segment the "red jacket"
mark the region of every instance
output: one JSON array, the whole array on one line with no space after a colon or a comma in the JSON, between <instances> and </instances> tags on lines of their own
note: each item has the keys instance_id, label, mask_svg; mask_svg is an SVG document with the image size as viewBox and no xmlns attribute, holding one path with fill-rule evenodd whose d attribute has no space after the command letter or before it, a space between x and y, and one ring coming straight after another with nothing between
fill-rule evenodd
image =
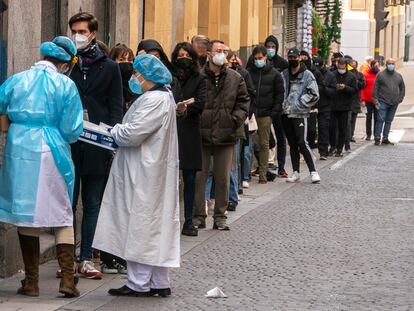
<instances>
[{"instance_id":1,"label":"red jacket","mask_svg":"<svg viewBox=\"0 0 414 311\"><path fill-rule=\"evenodd\" d=\"M373 102L372 96L374 85L375 79L377 74L374 73L370 70L364 74L364 79L365 77L366 84L365 88L361 90L361 101L371 103Z\"/></svg>"}]
</instances>

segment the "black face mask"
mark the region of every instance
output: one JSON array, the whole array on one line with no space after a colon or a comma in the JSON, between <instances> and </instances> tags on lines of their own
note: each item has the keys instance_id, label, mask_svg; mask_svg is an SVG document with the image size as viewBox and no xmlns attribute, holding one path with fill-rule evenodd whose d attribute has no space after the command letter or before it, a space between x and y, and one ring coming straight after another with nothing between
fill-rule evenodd
<instances>
[{"instance_id":1,"label":"black face mask","mask_svg":"<svg viewBox=\"0 0 414 311\"><path fill-rule=\"evenodd\" d=\"M183 70L188 70L192 67L193 63L193 60L185 57L181 57L183 58L177 58L174 63L175 63L176 66Z\"/></svg>"},{"instance_id":2,"label":"black face mask","mask_svg":"<svg viewBox=\"0 0 414 311\"><path fill-rule=\"evenodd\" d=\"M237 69L239 65L238 62L231 62L231 68L235 70Z\"/></svg>"},{"instance_id":3,"label":"black face mask","mask_svg":"<svg viewBox=\"0 0 414 311\"><path fill-rule=\"evenodd\" d=\"M133 64L128 62L120 62L119 65L121 73L121 76L124 83L128 83L128 82L131 77L133 73Z\"/></svg>"},{"instance_id":4,"label":"black face mask","mask_svg":"<svg viewBox=\"0 0 414 311\"><path fill-rule=\"evenodd\" d=\"M289 60L288 63L289 63L289 67L292 68L296 68L299 64L299 60Z\"/></svg>"}]
</instances>

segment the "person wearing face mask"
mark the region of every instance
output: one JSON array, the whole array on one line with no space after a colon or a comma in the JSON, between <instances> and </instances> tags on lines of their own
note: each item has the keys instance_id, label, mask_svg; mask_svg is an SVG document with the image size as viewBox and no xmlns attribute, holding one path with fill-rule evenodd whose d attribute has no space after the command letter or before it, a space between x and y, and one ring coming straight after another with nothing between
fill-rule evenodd
<instances>
[{"instance_id":1,"label":"person wearing face mask","mask_svg":"<svg viewBox=\"0 0 414 311\"><path fill-rule=\"evenodd\" d=\"M281 72L288 68L288 63L284 58L279 55L278 56L279 44L278 40L275 36L271 35L266 38L266 39L264 44L267 50L267 54L268 60L273 66L274 68L280 72Z\"/></svg>"},{"instance_id":2,"label":"person wearing face mask","mask_svg":"<svg viewBox=\"0 0 414 311\"><path fill-rule=\"evenodd\" d=\"M18 232L25 270L25 277L17 294L29 296L39 296L39 236L41 228L54 228L57 257L62 277L58 291L68 297L78 297L79 293L74 280L74 244L72 202L75 179L73 162L70 156L70 143L76 142L83 130L83 113L81 101L76 85L67 77L76 62L76 47L68 37L60 36L49 42L42 43L40 47L41 59L31 69L12 76L0 86L0 114L6 114L11 121L6 142L3 164L0 170L0 221L18 226Z\"/></svg>"},{"instance_id":3,"label":"person wearing face mask","mask_svg":"<svg viewBox=\"0 0 414 311\"><path fill-rule=\"evenodd\" d=\"M230 50L228 53L227 58L229 68L233 69L241 75L245 81L251 102L250 106L249 117L241 127L236 131L236 141L230 180L229 200L228 204L227 211L235 211L239 201L239 194L243 192L243 174L244 166L247 166L250 174L251 149L249 149L252 144L252 135L248 129L248 121L252 118L254 111L254 104L252 100L255 94L254 86L250 75L248 71L242 67L237 55L237 54ZM249 180L247 176L247 184Z\"/></svg>"},{"instance_id":4,"label":"person wearing face mask","mask_svg":"<svg viewBox=\"0 0 414 311\"><path fill-rule=\"evenodd\" d=\"M180 86L183 100L194 99L194 102L184 107L184 110L180 110L182 113L177 114L177 123L179 150L180 166L182 172L184 187L184 211L185 221L182 230L182 235L193 236L198 236L198 231L192 221L196 182L195 181L197 171L200 171L202 167L202 148L200 122L201 114L203 112L206 96L206 79L204 75L200 73L197 54L188 42L182 42L177 44L172 54L172 63L176 77Z\"/></svg>"},{"instance_id":5,"label":"person wearing face mask","mask_svg":"<svg viewBox=\"0 0 414 311\"><path fill-rule=\"evenodd\" d=\"M350 142L355 142L354 135L358 113L362 112L361 111L361 92L365 87L366 83L363 74L357 70L358 66L358 62L352 59L349 64L352 69L349 71L355 76L356 80L357 91L354 95L352 101L351 110L348 117L348 129L345 142L345 152L351 152Z\"/></svg>"},{"instance_id":6,"label":"person wearing face mask","mask_svg":"<svg viewBox=\"0 0 414 311\"><path fill-rule=\"evenodd\" d=\"M133 64L134 56L133 52L130 48L123 44L118 44L113 48L109 51L109 57L117 63L118 63L121 72L123 91L123 102L124 104L123 109L124 115L137 97L137 95L131 92L129 88L128 82L133 73Z\"/></svg>"},{"instance_id":7,"label":"person wearing face mask","mask_svg":"<svg viewBox=\"0 0 414 311\"><path fill-rule=\"evenodd\" d=\"M118 64L111 60L99 47L96 40L98 28L98 22L94 16L88 13L81 12L71 17L69 23L74 42L78 49L78 55L79 61L73 69L70 78L75 82L81 97L83 108L88 116L89 121L96 124L103 123L112 126L117 123L121 122L123 113L122 80ZM82 184L82 199L83 211L81 233L80 262L78 268L79 273L87 279L98 279L102 278L102 273L95 268L92 259L92 243L95 231L96 223L99 213L102 194L104 189L113 156L111 151L79 141L71 145L72 153L72 158L75 164L75 185L73 207L74 215L76 215L78 198L80 193L80 184Z\"/></svg>"},{"instance_id":8,"label":"person wearing face mask","mask_svg":"<svg viewBox=\"0 0 414 311\"><path fill-rule=\"evenodd\" d=\"M312 63L312 59L307 51L302 50L300 53L301 57L301 61L305 64L307 68L314 76L317 82L319 91L320 94L324 92L325 84L324 78L319 69ZM308 123L307 140L311 149L317 148L318 146L316 142L317 134L317 115L318 111L316 105L317 107L317 103L311 111L310 115L308 119Z\"/></svg>"},{"instance_id":9,"label":"person wearing face mask","mask_svg":"<svg viewBox=\"0 0 414 311\"><path fill-rule=\"evenodd\" d=\"M300 181L300 154L302 154L308 167L311 177L311 183L320 183L321 179L316 169L315 162L307 141L307 119L313 106L319 101L319 92L316 80L312 73L306 68L305 64L300 62L300 53L298 49L293 48L288 51L289 68L282 72L285 92L284 96L282 121L286 135L290 148L290 152L293 170L293 174L285 181L291 183L295 183Z\"/></svg>"},{"instance_id":10,"label":"person wearing face mask","mask_svg":"<svg viewBox=\"0 0 414 311\"><path fill-rule=\"evenodd\" d=\"M380 71L378 61L372 60L370 64L370 70L364 73L364 77L366 84L365 88L361 92L361 96L362 106L365 106L366 110L366 141L371 141L371 137L373 133L373 126L372 121L374 118L374 128L377 118L377 110L373 102L372 94L374 88L374 84L376 77Z\"/></svg>"},{"instance_id":11,"label":"person wearing face mask","mask_svg":"<svg viewBox=\"0 0 414 311\"><path fill-rule=\"evenodd\" d=\"M171 73L159 59L149 54L143 54L136 57L133 64L134 72L130 79L129 84L132 92L141 95L128 110L121 124L117 124L109 131L119 147L115 156L103 198L94 240L93 247L127 260L128 270L128 279L126 285L108 290L109 295L120 296L145 297L158 295L164 297L171 295L171 288L169 278L169 268L180 267L180 224L179 201L179 158L176 116L176 104L172 94L168 87L172 80Z\"/></svg>"},{"instance_id":12,"label":"person wearing face mask","mask_svg":"<svg viewBox=\"0 0 414 311\"><path fill-rule=\"evenodd\" d=\"M192 37L191 42L191 43L193 47L198 56L198 63L200 68L204 67L207 61L207 48L209 41L210 41L208 37L204 35L196 35Z\"/></svg>"},{"instance_id":13,"label":"person wearing face mask","mask_svg":"<svg viewBox=\"0 0 414 311\"><path fill-rule=\"evenodd\" d=\"M358 90L355 75L348 71L347 67L348 65L346 60L343 58L338 60L337 64L338 68L334 73L336 80L336 92L335 99L331 105L330 141L331 148L330 152L335 154L335 157L342 157L342 154L348 128L348 115L351 110L351 108L353 97Z\"/></svg>"},{"instance_id":14,"label":"person wearing face mask","mask_svg":"<svg viewBox=\"0 0 414 311\"><path fill-rule=\"evenodd\" d=\"M405 96L405 84L402 75L395 70L395 60L391 58L386 60L386 69L379 73L376 77L372 96L373 102L377 110L377 121L375 124L374 134L375 140L375 145L380 145L380 141L384 145L393 145L393 143L389 141L388 137L392 122L399 105L403 100Z\"/></svg>"},{"instance_id":15,"label":"person wearing face mask","mask_svg":"<svg viewBox=\"0 0 414 311\"><path fill-rule=\"evenodd\" d=\"M179 75L175 72L176 68L172 65L162 47L159 42L153 39L145 39L138 44L136 56L143 53L147 53L153 55L162 61L162 62L167 68L173 76L173 79L170 85L174 98L177 104L183 100L182 96L182 92L180 88L180 84L176 77Z\"/></svg>"},{"instance_id":16,"label":"person wearing face mask","mask_svg":"<svg viewBox=\"0 0 414 311\"><path fill-rule=\"evenodd\" d=\"M320 156L320 160L327 160L329 153L329 129L331 110L331 104L336 94L336 79L334 75L324 63L323 59L319 57L314 57L314 63L316 67L322 74L324 79L324 88L320 88L320 98L315 107L317 110L318 139L318 148Z\"/></svg>"},{"instance_id":17,"label":"person wearing face mask","mask_svg":"<svg viewBox=\"0 0 414 311\"><path fill-rule=\"evenodd\" d=\"M259 153L259 183L263 184L267 183L267 176L269 153L269 140L272 122L272 117L281 112L281 105L283 101L284 91L282 75L278 72L271 63L267 61L267 50L265 46L259 45L253 49L252 56L254 61L254 65L250 65L247 69L249 72L253 81L256 90L255 105L255 114L258 127ZM284 171L284 167L279 167L279 169Z\"/></svg>"},{"instance_id":18,"label":"person wearing face mask","mask_svg":"<svg viewBox=\"0 0 414 311\"><path fill-rule=\"evenodd\" d=\"M193 223L200 229L206 227L205 188L209 170L211 157L213 158L213 170L215 185L215 198L214 221L213 229L220 230L229 230L225 213L227 209L229 194L230 175L237 129L242 126L249 112L249 105L250 101L244 79L235 71L225 66L226 60L225 46L223 41L217 40L211 40L208 46L208 61L203 71L207 78L207 90L206 101L201 118L202 150L202 171L196 175L196 193Z\"/></svg>"}]
</instances>

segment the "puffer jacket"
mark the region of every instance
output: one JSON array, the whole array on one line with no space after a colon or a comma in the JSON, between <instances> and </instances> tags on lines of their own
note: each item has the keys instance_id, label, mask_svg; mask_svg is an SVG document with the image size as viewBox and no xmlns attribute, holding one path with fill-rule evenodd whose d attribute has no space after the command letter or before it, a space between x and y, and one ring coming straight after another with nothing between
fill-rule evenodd
<instances>
[{"instance_id":1,"label":"puffer jacket","mask_svg":"<svg viewBox=\"0 0 414 311\"><path fill-rule=\"evenodd\" d=\"M368 70L364 75L365 81L366 81L366 85L364 89L362 89L361 94L361 100L368 103L373 103L373 99L372 96L374 87L374 83L378 72L376 73L372 72L372 70Z\"/></svg>"},{"instance_id":2,"label":"puffer jacket","mask_svg":"<svg viewBox=\"0 0 414 311\"><path fill-rule=\"evenodd\" d=\"M283 106L283 114L287 115L291 118L305 118L309 117L311 108L319 101L319 92L317 83L315 78L311 72L307 70L305 65L301 62L300 69L297 75L291 80L290 75L291 77L290 69L284 70L282 74L284 82L284 86L285 92Z\"/></svg>"},{"instance_id":3,"label":"puffer jacket","mask_svg":"<svg viewBox=\"0 0 414 311\"><path fill-rule=\"evenodd\" d=\"M249 67L248 70L253 81L256 90L255 103L255 111L256 117L260 118L261 117L274 116L281 111L281 107L284 97L284 92L283 79L280 73L275 69L271 63L267 62L265 68L259 69L255 66Z\"/></svg>"},{"instance_id":4,"label":"puffer jacket","mask_svg":"<svg viewBox=\"0 0 414 311\"><path fill-rule=\"evenodd\" d=\"M337 90L335 98L332 102L331 107L331 111L351 111L351 108L354 94L358 91L357 86L357 81L354 74L348 71L342 75L337 70L333 72L335 76L337 84L344 84L345 88L342 90Z\"/></svg>"},{"instance_id":5,"label":"puffer jacket","mask_svg":"<svg viewBox=\"0 0 414 311\"><path fill-rule=\"evenodd\" d=\"M210 70L207 63L203 71L207 78L207 93L206 100L203 112L201 116L201 124L202 144L208 146L213 146L234 145L236 141L236 131L243 124L247 117L249 112L250 99L245 82L241 75L234 70L223 67L221 71L217 83L215 74Z\"/></svg>"}]
</instances>

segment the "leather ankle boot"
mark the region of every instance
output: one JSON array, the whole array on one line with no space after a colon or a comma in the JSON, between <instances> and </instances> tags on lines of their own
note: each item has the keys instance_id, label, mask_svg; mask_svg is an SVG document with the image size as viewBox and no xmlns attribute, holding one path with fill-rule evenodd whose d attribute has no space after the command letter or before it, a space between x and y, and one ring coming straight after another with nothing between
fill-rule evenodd
<instances>
[{"instance_id":1,"label":"leather ankle boot","mask_svg":"<svg viewBox=\"0 0 414 311\"><path fill-rule=\"evenodd\" d=\"M22 295L38 297L39 295L39 256L40 250L39 241L39 237L35 237L23 235L18 234L19 237L21 250L25 269L25 279L21 281L22 286L18 289L17 293Z\"/></svg>"},{"instance_id":2,"label":"leather ankle boot","mask_svg":"<svg viewBox=\"0 0 414 311\"><path fill-rule=\"evenodd\" d=\"M79 297L80 293L75 284L74 275L74 262L73 245L69 244L57 244L56 247L57 258L61 269L61 274L62 278L60 282L59 292L64 294L66 298Z\"/></svg>"}]
</instances>

